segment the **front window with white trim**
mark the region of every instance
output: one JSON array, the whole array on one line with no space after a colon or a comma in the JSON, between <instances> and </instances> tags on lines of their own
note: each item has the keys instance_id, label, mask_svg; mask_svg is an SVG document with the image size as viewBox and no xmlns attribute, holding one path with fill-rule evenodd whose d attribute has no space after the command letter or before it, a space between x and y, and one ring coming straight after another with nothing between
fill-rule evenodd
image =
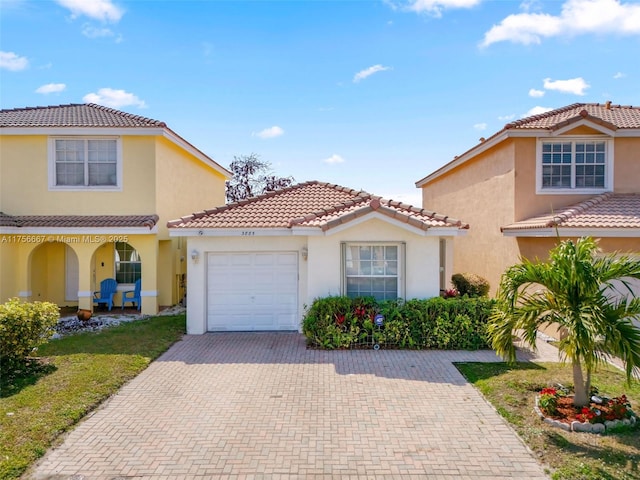
<instances>
[{"instance_id":1,"label":"front window with white trim","mask_svg":"<svg viewBox=\"0 0 640 480\"><path fill-rule=\"evenodd\" d=\"M538 160L538 183L540 192L565 193L571 192L580 193L599 192L611 189L612 145L609 140L569 139L559 139L557 140L544 140L540 142Z\"/></svg>"},{"instance_id":2,"label":"front window with white trim","mask_svg":"<svg viewBox=\"0 0 640 480\"><path fill-rule=\"evenodd\" d=\"M51 148L51 162L50 183L52 187L77 189L92 188L113 188L119 186L120 154L119 140L115 138L53 138Z\"/></svg>"},{"instance_id":3,"label":"front window with white trim","mask_svg":"<svg viewBox=\"0 0 640 480\"><path fill-rule=\"evenodd\" d=\"M352 243L343 245L344 271L344 294L351 297L371 296L379 300L397 299L403 295L401 281L401 275L403 258L402 245L398 244L357 244Z\"/></svg>"}]
</instances>

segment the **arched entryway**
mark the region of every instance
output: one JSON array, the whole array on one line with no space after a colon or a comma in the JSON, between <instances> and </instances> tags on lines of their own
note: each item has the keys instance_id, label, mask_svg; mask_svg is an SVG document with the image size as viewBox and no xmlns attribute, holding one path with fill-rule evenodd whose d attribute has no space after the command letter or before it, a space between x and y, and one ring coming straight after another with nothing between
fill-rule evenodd
<instances>
[{"instance_id":1,"label":"arched entryway","mask_svg":"<svg viewBox=\"0 0 640 480\"><path fill-rule=\"evenodd\" d=\"M73 248L63 242L48 242L40 245L33 250L31 254L29 271L31 288L31 299L39 301L47 301L62 305L76 306L78 302L79 278L79 265L78 258Z\"/></svg>"}]
</instances>

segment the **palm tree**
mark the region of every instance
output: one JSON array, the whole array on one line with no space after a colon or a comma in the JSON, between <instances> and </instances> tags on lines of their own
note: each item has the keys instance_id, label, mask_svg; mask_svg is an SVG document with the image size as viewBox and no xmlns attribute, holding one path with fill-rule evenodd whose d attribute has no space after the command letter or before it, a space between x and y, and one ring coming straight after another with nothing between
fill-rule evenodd
<instances>
[{"instance_id":1,"label":"palm tree","mask_svg":"<svg viewBox=\"0 0 640 480\"><path fill-rule=\"evenodd\" d=\"M627 382L640 372L640 328L633 323L640 320L640 298L636 298L627 282L629 278L640 279L640 261L627 256L599 255L596 241L588 236L575 241L565 240L552 249L547 263L533 262L526 260L507 269L502 277L496 304L488 326L492 347L509 362L516 362L516 352L512 337L516 331L520 332L525 343L535 349L537 332L541 326L554 325L560 328L561 336L558 346L561 359L572 363L575 395L573 404L579 407L588 405L592 371L611 355L618 357L624 362ZM612 295L615 290L624 295Z\"/></svg>"}]
</instances>

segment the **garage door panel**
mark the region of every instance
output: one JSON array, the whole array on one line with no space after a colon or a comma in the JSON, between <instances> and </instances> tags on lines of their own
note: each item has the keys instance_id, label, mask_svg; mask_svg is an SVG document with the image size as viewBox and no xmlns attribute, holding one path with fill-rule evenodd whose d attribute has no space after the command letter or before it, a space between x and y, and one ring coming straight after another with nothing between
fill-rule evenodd
<instances>
[{"instance_id":1,"label":"garage door panel","mask_svg":"<svg viewBox=\"0 0 640 480\"><path fill-rule=\"evenodd\" d=\"M231 254L229 260L229 265L234 266L245 266L250 267L251 265L251 258L246 255L242 254Z\"/></svg>"},{"instance_id":2,"label":"garage door panel","mask_svg":"<svg viewBox=\"0 0 640 480\"><path fill-rule=\"evenodd\" d=\"M259 267L273 266L276 263L275 254L255 254L254 261L254 266Z\"/></svg>"},{"instance_id":3,"label":"garage door panel","mask_svg":"<svg viewBox=\"0 0 640 480\"><path fill-rule=\"evenodd\" d=\"M207 323L209 331L293 330L298 330L298 252L244 252L242 253L216 254L210 253L208 257L207 286Z\"/></svg>"}]
</instances>

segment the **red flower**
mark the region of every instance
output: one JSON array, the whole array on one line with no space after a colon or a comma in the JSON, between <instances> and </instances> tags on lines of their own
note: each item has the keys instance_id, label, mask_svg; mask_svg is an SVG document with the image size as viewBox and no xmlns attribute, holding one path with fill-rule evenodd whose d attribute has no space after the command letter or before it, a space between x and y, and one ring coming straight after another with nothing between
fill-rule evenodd
<instances>
[{"instance_id":1,"label":"red flower","mask_svg":"<svg viewBox=\"0 0 640 480\"><path fill-rule=\"evenodd\" d=\"M335 316L336 322L338 325L342 325L344 323L346 316L343 314L336 313Z\"/></svg>"}]
</instances>

